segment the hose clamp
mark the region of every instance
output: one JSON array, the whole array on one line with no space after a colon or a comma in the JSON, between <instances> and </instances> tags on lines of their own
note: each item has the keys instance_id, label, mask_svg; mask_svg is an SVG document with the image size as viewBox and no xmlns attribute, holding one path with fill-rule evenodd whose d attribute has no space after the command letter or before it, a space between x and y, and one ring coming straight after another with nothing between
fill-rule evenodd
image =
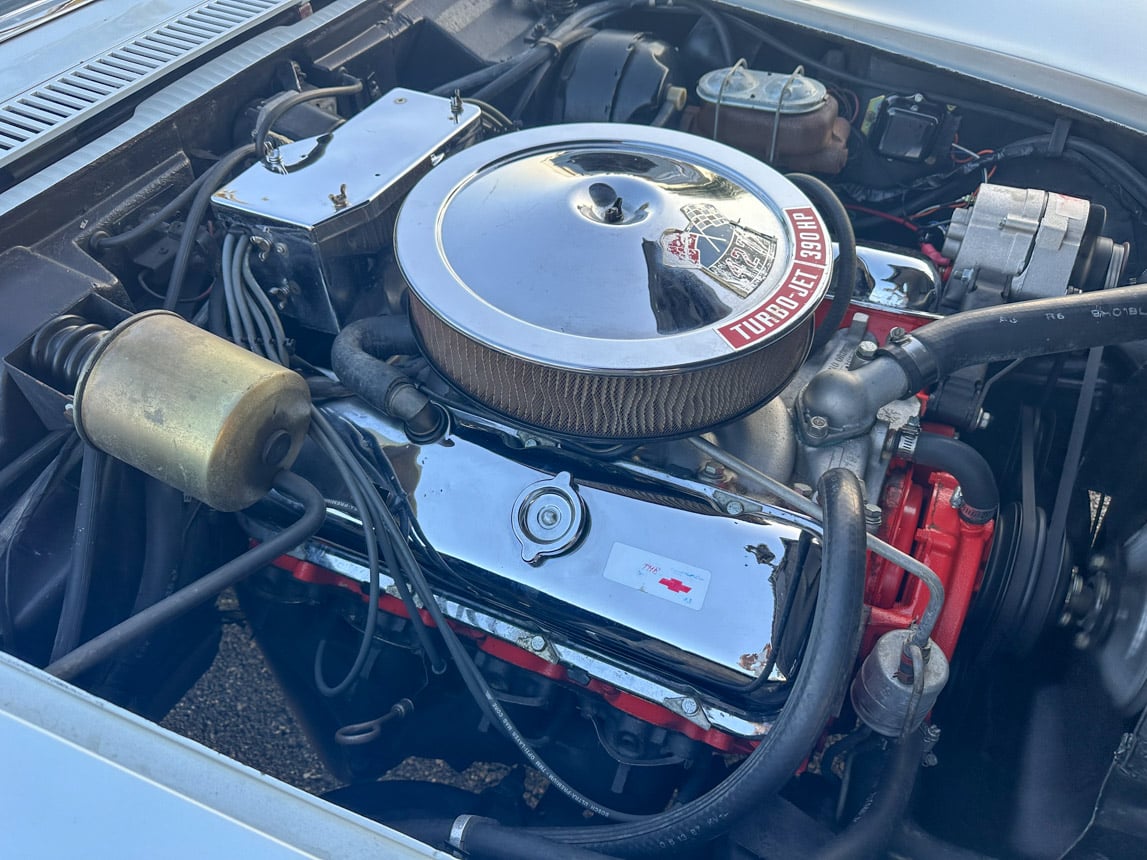
<instances>
[{"instance_id":1,"label":"hose clamp","mask_svg":"<svg viewBox=\"0 0 1147 860\"><path fill-rule=\"evenodd\" d=\"M939 379L939 368L930 350L916 338L911 336L897 344L887 344L878 354L888 355L902 368L908 379L911 394L929 387Z\"/></svg>"},{"instance_id":2,"label":"hose clamp","mask_svg":"<svg viewBox=\"0 0 1147 860\"><path fill-rule=\"evenodd\" d=\"M448 845L461 851L465 851L464 845L465 835L470 826L476 823L493 823L492 819L486 817L470 814L464 814L457 817L452 824L448 840Z\"/></svg>"},{"instance_id":3,"label":"hose clamp","mask_svg":"<svg viewBox=\"0 0 1147 860\"><path fill-rule=\"evenodd\" d=\"M916 448L920 433L919 418L913 417L901 428L896 437L896 444L894 456L910 462L914 462Z\"/></svg>"}]
</instances>

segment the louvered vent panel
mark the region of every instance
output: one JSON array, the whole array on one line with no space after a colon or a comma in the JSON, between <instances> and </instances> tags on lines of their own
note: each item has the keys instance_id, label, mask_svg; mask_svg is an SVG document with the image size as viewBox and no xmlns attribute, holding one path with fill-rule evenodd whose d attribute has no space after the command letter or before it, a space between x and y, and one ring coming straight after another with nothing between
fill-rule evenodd
<instances>
[{"instance_id":1,"label":"louvered vent panel","mask_svg":"<svg viewBox=\"0 0 1147 860\"><path fill-rule=\"evenodd\" d=\"M298 0L209 0L146 32L142 33L38 86L0 103L0 167L16 160L22 155L76 127L109 106L148 86L167 74L279 13L298 4Z\"/></svg>"}]
</instances>

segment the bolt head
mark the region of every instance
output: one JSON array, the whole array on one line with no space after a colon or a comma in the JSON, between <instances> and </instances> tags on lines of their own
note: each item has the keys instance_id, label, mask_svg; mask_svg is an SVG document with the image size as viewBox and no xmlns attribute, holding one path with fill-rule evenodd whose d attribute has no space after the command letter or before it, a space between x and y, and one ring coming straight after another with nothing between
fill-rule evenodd
<instances>
[{"instance_id":1,"label":"bolt head","mask_svg":"<svg viewBox=\"0 0 1147 860\"><path fill-rule=\"evenodd\" d=\"M877 346L873 341L863 340L857 347L855 353L858 358L869 360L875 357L877 350Z\"/></svg>"},{"instance_id":2,"label":"bolt head","mask_svg":"<svg viewBox=\"0 0 1147 860\"><path fill-rule=\"evenodd\" d=\"M732 516L737 516L744 513L744 506L739 500L730 500L725 507L726 513Z\"/></svg>"},{"instance_id":3,"label":"bolt head","mask_svg":"<svg viewBox=\"0 0 1147 860\"><path fill-rule=\"evenodd\" d=\"M883 521L883 511L879 505L869 503L864 506L864 512L866 523L874 527L879 527Z\"/></svg>"},{"instance_id":4,"label":"bolt head","mask_svg":"<svg viewBox=\"0 0 1147 860\"><path fill-rule=\"evenodd\" d=\"M544 650L546 646L546 640L540 635L535 635L530 640L529 644L532 651L536 652L540 652Z\"/></svg>"},{"instance_id":5,"label":"bolt head","mask_svg":"<svg viewBox=\"0 0 1147 860\"><path fill-rule=\"evenodd\" d=\"M903 327L897 326L889 330L888 339L891 343L898 344L908 340L908 333Z\"/></svg>"},{"instance_id":6,"label":"bolt head","mask_svg":"<svg viewBox=\"0 0 1147 860\"><path fill-rule=\"evenodd\" d=\"M681 710L685 715L690 716L697 714L699 706L696 700L691 697L687 697L681 701Z\"/></svg>"}]
</instances>

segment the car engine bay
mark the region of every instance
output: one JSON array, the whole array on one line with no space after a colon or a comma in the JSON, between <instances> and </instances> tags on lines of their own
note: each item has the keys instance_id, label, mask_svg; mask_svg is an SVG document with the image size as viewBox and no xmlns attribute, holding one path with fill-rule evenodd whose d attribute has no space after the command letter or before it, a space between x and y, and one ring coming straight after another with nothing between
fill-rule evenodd
<instances>
[{"instance_id":1,"label":"car engine bay","mask_svg":"<svg viewBox=\"0 0 1147 860\"><path fill-rule=\"evenodd\" d=\"M87 66L87 88L47 84L0 113L0 286L6 298L0 407L1 650L157 722L210 666L220 638L216 596L232 588L279 686L338 788L325 798L458 856L491 857L1143 857L1147 777L1135 760L1147 698L1147 464L1139 437L1147 415L1146 163L1142 134L1104 118L742 8L687 0L458 4L341 2L290 7L229 52L218 50L131 110L108 111L25 156L19 138L143 67L148 52L120 47ZM512 766L502 784L477 795L430 783L379 779L411 756ZM189 38L208 21L187 18L163 38ZM527 771L545 778L541 795L523 791Z\"/></svg>"}]
</instances>

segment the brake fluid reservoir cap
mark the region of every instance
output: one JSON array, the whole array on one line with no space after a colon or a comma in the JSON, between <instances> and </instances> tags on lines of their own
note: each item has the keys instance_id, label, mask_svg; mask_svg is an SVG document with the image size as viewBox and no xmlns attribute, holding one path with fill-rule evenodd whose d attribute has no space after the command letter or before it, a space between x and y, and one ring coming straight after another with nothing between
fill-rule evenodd
<instances>
[{"instance_id":1,"label":"brake fluid reservoir cap","mask_svg":"<svg viewBox=\"0 0 1147 860\"><path fill-rule=\"evenodd\" d=\"M785 115L808 113L821 108L827 96L827 89L820 81L800 75L768 72L733 67L711 71L700 79L697 89L698 96L705 101L726 106L778 112Z\"/></svg>"}]
</instances>

